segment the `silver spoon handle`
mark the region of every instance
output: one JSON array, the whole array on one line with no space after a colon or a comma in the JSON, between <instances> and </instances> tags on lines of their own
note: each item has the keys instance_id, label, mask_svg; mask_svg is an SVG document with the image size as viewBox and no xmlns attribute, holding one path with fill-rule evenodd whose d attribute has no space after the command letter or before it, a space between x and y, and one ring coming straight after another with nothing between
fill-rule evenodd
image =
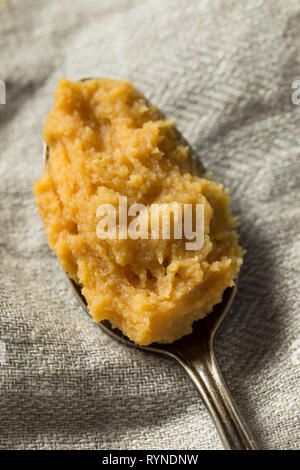
<instances>
[{"instance_id":1,"label":"silver spoon handle","mask_svg":"<svg viewBox=\"0 0 300 470\"><path fill-rule=\"evenodd\" d=\"M230 450L258 450L257 446L251 432L230 395L217 363L212 347L209 347L204 355L201 359L192 359L188 361L182 357L175 357L182 366L195 385L212 417L225 449Z\"/></svg>"}]
</instances>

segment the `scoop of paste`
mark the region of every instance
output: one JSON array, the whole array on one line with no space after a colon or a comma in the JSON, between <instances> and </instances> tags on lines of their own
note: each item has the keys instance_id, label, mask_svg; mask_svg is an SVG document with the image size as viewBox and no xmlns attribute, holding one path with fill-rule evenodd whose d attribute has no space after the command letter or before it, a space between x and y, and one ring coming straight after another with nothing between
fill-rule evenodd
<instances>
[{"instance_id":1,"label":"scoop of paste","mask_svg":"<svg viewBox=\"0 0 300 470\"><path fill-rule=\"evenodd\" d=\"M49 150L49 157L42 176L34 185L36 202L52 249L56 254L63 268L75 282L80 285L91 315L95 322L107 319L133 341L146 346L153 342L170 343L191 332L193 323L211 312L214 305L220 302L225 288L233 285L241 264L243 251L238 244L235 221L230 212L230 200L222 185L213 181L205 174L197 173L191 152L182 140L174 127L174 122L165 118L129 82L101 79L74 83L62 78L56 89L54 107L48 116L44 128L44 138ZM175 233L174 226L178 227L188 204L194 215L197 205L202 208L202 222L198 245L184 234L180 238ZM162 238L161 232L153 236L152 206L177 207L179 212L171 211L170 236ZM115 232L110 226L110 238L99 235L99 223L103 222L103 208L116 208L110 212L118 226ZM132 213L125 220L120 211L120 202L127 202L127 208L134 204L142 204L135 221ZM143 226L143 238L131 238L129 227L133 221L136 234L139 227Z\"/></svg>"}]
</instances>

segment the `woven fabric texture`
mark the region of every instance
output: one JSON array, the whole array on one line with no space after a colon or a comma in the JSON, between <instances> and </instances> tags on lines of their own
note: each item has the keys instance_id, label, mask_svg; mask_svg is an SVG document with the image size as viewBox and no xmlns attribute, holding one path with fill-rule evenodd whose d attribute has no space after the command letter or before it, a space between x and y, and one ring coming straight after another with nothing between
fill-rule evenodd
<instances>
[{"instance_id":1,"label":"woven fabric texture","mask_svg":"<svg viewBox=\"0 0 300 470\"><path fill-rule=\"evenodd\" d=\"M195 389L178 365L169 360L123 346L108 338L81 309L66 282L64 274L50 249L32 196L32 184L42 171L42 125L52 102L57 80L63 76L73 80L90 76L129 79L168 115L176 119L177 125L214 177L231 190L233 213L239 217L241 242L247 253L239 280L239 290L231 311L216 338L216 353L227 383L258 441L260 447L266 449L299 449L299 307L300 107L293 98L293 82L300 78L300 0L157 0L81 1L12 0L0 3L0 79L6 82L6 104L0 104L0 214L0 448L10 449L222 449L221 443L211 420Z\"/></svg>"}]
</instances>

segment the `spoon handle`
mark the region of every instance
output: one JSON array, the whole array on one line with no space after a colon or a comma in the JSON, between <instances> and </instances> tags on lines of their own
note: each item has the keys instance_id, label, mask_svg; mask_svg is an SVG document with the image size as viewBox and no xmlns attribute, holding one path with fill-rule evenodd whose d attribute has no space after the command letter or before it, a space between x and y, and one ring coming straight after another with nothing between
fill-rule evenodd
<instances>
[{"instance_id":1,"label":"spoon handle","mask_svg":"<svg viewBox=\"0 0 300 470\"><path fill-rule=\"evenodd\" d=\"M251 432L230 395L216 360L211 343L206 346L202 345L202 350L203 354L200 359L192 358L187 359L181 355L176 355L176 358L195 385L212 417L225 449L230 450L259 450L251 433Z\"/></svg>"}]
</instances>

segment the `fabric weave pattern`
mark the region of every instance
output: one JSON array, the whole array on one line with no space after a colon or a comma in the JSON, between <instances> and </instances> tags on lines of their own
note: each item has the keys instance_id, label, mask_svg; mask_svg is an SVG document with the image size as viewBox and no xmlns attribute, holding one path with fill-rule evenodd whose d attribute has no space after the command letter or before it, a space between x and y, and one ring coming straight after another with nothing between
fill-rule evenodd
<instances>
[{"instance_id":1,"label":"fabric weave pattern","mask_svg":"<svg viewBox=\"0 0 300 470\"><path fill-rule=\"evenodd\" d=\"M50 250L32 196L32 184L42 171L42 124L51 105L57 80L63 75L72 80L92 76L128 79L169 116L175 118L179 129L196 150L200 158L216 179L230 189L234 214L239 217L241 242L247 253L239 280L239 290L231 311L216 339L216 353L229 388L263 449L299 449L299 253L299 207L300 105L292 104L293 82L300 78L300 6L298 0L208 0L155 0L81 1L65 2L40 0L16 1L0 3L0 79L6 83L6 104L0 104L0 189L1 193L0 258L0 446L4 449L221 449L221 444L211 421L193 386L174 362L117 344L106 336L81 309L68 286L56 259Z\"/></svg>"}]
</instances>

